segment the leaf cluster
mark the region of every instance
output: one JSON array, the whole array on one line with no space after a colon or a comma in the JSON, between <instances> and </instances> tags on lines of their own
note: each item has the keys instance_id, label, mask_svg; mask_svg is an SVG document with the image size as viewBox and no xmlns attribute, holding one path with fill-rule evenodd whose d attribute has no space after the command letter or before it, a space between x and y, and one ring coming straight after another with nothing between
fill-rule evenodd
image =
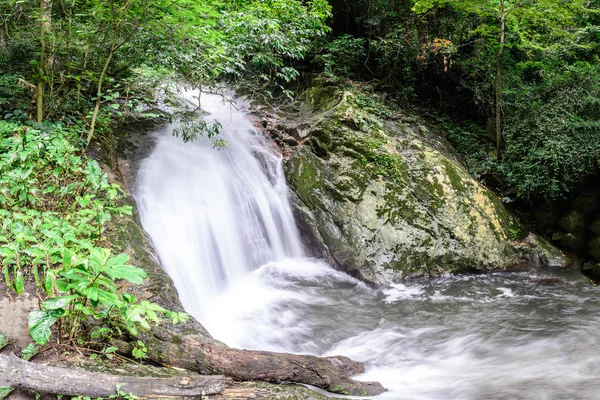
<instances>
[{"instance_id":1,"label":"leaf cluster","mask_svg":"<svg viewBox=\"0 0 600 400\"><path fill-rule=\"evenodd\" d=\"M6 290L13 290L18 295L23 294L27 281L34 282L37 289L46 299L41 310L32 312L29 317L30 333L36 342L43 344L49 340L52 326L59 320L65 320L60 326L59 339L74 339L90 318L98 324L105 325L135 333L140 327L146 329L153 323L158 323L162 315L177 320L185 318L178 313L172 313L157 305L144 301L139 301L132 295L119 290L117 284L121 279L141 285L146 274L139 268L128 265L129 256L125 253L113 256L110 250L98 247L107 222L117 215L131 214L131 207L119 204L124 191L117 185L110 183L96 161L83 158L79 155L82 148L78 132L57 124L46 130L0 121L0 227L0 258Z\"/></svg>"}]
</instances>

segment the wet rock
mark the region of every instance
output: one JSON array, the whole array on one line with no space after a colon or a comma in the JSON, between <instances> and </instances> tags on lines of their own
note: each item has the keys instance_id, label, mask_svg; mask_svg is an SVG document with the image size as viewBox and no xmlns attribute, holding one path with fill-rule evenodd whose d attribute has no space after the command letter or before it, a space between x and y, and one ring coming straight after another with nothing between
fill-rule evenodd
<instances>
[{"instance_id":1,"label":"wet rock","mask_svg":"<svg viewBox=\"0 0 600 400\"><path fill-rule=\"evenodd\" d=\"M587 242L587 253L591 256L596 260L600 261L600 236L595 236Z\"/></svg>"},{"instance_id":2,"label":"wet rock","mask_svg":"<svg viewBox=\"0 0 600 400\"><path fill-rule=\"evenodd\" d=\"M559 225L566 231L572 234L576 234L580 233L584 230L585 226L584 220L584 216L583 212L576 208L569 210L569 212L561 217L559 221Z\"/></svg>"},{"instance_id":3,"label":"wet rock","mask_svg":"<svg viewBox=\"0 0 600 400\"><path fill-rule=\"evenodd\" d=\"M553 235L553 239L558 241L561 247L568 250L578 252L582 250L585 243L583 239L583 234L577 234L561 232L557 234Z\"/></svg>"},{"instance_id":4,"label":"wet rock","mask_svg":"<svg viewBox=\"0 0 600 400\"><path fill-rule=\"evenodd\" d=\"M565 265L569 260L547 242L529 234L520 221L508 212L497 196L485 188L469 175L450 146L427 126L403 123L401 116L388 122L359 107L355 92L325 87L323 92L313 87L294 108L304 112L287 116L278 124L296 126L303 124L310 126L309 134L286 163L285 170L289 185L295 195L295 213L304 239L313 254L329 260L335 266L369 282L384 283L415 276L436 276L444 273L502 268L521 262L535 262L552 265Z\"/></svg>"}]
</instances>

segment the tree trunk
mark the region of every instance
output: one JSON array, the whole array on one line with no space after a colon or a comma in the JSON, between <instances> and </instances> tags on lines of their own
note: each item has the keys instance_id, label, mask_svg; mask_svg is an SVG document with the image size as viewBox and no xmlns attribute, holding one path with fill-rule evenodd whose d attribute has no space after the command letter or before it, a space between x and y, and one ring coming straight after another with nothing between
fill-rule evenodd
<instances>
[{"instance_id":1,"label":"tree trunk","mask_svg":"<svg viewBox=\"0 0 600 400\"><path fill-rule=\"evenodd\" d=\"M102 86L103 82L105 76L115 51L115 47L116 41L114 37L110 48L110 52L107 58L100 76L98 83L96 97L96 103L91 122L89 131L87 137L86 143L86 147L89 146L94 133L95 127L96 122L100 107L101 103Z\"/></svg>"},{"instance_id":2,"label":"tree trunk","mask_svg":"<svg viewBox=\"0 0 600 400\"><path fill-rule=\"evenodd\" d=\"M164 365L174 366L194 371L204 375L221 374L239 381L263 381L273 383L291 382L311 385L335 393L351 395L378 395L386 390L379 382L359 382L348 377L364 372L363 364L342 356L320 357L282 353L233 349L211 338L196 334L184 335L173 331L177 326L154 327L151 332L140 333L139 337L148 349L147 358L152 361ZM114 345L127 354L131 352L132 344L117 341Z\"/></svg>"},{"instance_id":3,"label":"tree trunk","mask_svg":"<svg viewBox=\"0 0 600 400\"><path fill-rule=\"evenodd\" d=\"M496 136L496 144L497 160L501 162L502 152L502 90L503 60L502 60L505 41L505 0L500 0L500 18L501 22L500 33L500 46L498 51L497 68L497 72L495 86L495 114Z\"/></svg>"},{"instance_id":4,"label":"tree trunk","mask_svg":"<svg viewBox=\"0 0 600 400\"><path fill-rule=\"evenodd\" d=\"M36 112L36 119L39 123L43 122L44 87L44 83L46 66L46 34L50 31L51 23L51 16L52 0L40 0L40 55L38 72L37 83Z\"/></svg>"},{"instance_id":5,"label":"tree trunk","mask_svg":"<svg viewBox=\"0 0 600 400\"><path fill-rule=\"evenodd\" d=\"M6 42L5 41L3 28L4 27L0 26L0 52L1 54L4 50L6 46Z\"/></svg>"},{"instance_id":6,"label":"tree trunk","mask_svg":"<svg viewBox=\"0 0 600 400\"><path fill-rule=\"evenodd\" d=\"M14 355L8 356L0 355L0 386L5 386L32 390L36 392L67 395L72 396L86 396L94 398L107 398L112 395L117 395L117 385L121 391L140 397L177 398L177 397L186 398L217 394L222 392L225 384L230 383L231 379L216 375L210 376L184 376L169 378L139 377L112 375L76 369L55 367L37 364L22 360Z\"/></svg>"}]
</instances>

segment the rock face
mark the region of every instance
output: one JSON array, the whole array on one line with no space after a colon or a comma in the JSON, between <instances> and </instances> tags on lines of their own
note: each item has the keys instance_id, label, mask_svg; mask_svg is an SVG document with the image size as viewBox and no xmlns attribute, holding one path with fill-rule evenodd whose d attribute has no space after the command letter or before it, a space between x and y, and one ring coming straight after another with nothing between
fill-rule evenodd
<instances>
[{"instance_id":1,"label":"rock face","mask_svg":"<svg viewBox=\"0 0 600 400\"><path fill-rule=\"evenodd\" d=\"M574 252L580 258L584 272L595 280L600 282L600 189L596 179L588 183L575 198L567 200L543 203L536 207L534 215L537 226L541 230L556 243L566 250Z\"/></svg>"},{"instance_id":2,"label":"rock face","mask_svg":"<svg viewBox=\"0 0 600 400\"><path fill-rule=\"evenodd\" d=\"M342 90L335 87L316 87L306 91L302 100L292 105L290 111L277 121L263 119L263 124L285 150L295 150L284 166L290 186L298 224L308 247L313 255L323 257L339 268L368 282L384 283L414 276L436 276L444 273L503 268L516 263L533 262L564 266L568 261L560 252L540 238L529 235L520 222L508 212L498 198L469 175L449 145L426 127L395 114L386 120L377 116L383 113L375 104L365 108L365 98L355 90ZM293 149L285 148L295 142L300 144Z\"/></svg>"}]
</instances>

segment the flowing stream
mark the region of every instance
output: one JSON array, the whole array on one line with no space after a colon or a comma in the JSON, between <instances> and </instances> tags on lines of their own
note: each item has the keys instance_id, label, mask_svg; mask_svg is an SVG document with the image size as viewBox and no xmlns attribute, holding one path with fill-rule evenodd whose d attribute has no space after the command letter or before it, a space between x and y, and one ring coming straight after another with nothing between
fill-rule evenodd
<instances>
[{"instance_id":1,"label":"flowing stream","mask_svg":"<svg viewBox=\"0 0 600 400\"><path fill-rule=\"evenodd\" d=\"M185 308L218 339L234 347L323 355L342 354L365 363L368 371L356 379L379 381L389 390L377 399L600 399L600 299L595 288L576 271L527 269L521 271L452 277L373 288L331 268L320 260L304 258L287 197L287 189L278 152L254 128L244 112L222 103L220 96L202 94L202 108L210 113L208 120L218 119L224 128L221 136L229 145L217 151L207 137L188 144L172 136L173 124L153 133L156 143L154 151L142 164L138 175L136 196L144 225L158 252L162 266L174 280Z\"/></svg>"}]
</instances>

